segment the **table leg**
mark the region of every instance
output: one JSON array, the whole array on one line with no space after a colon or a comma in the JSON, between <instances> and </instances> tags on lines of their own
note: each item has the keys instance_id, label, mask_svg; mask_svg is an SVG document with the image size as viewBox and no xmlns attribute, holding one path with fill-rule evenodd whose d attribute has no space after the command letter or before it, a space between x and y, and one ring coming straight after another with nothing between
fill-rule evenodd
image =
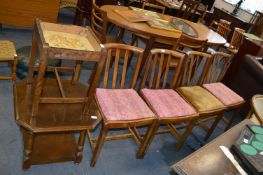
<instances>
[{"instance_id":1,"label":"table leg","mask_svg":"<svg viewBox=\"0 0 263 175\"><path fill-rule=\"evenodd\" d=\"M140 69L140 73L141 72L146 62L147 58L149 55L151 49L153 48L155 40L155 37L150 37L150 38L147 43L146 46L143 57Z\"/></svg>"}]
</instances>

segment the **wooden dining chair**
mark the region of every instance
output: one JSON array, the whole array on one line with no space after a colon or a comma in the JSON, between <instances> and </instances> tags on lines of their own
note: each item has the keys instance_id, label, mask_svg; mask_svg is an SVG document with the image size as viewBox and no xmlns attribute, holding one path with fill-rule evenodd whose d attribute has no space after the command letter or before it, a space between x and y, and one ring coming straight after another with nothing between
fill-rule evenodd
<instances>
[{"instance_id":1,"label":"wooden dining chair","mask_svg":"<svg viewBox=\"0 0 263 175\"><path fill-rule=\"evenodd\" d=\"M0 62L5 62L11 65L11 75L6 76L2 75L0 76L0 80L11 80L15 81L16 79L16 69L18 61L18 56L17 56L15 47L13 42L5 40L0 40Z\"/></svg>"},{"instance_id":2,"label":"wooden dining chair","mask_svg":"<svg viewBox=\"0 0 263 175\"><path fill-rule=\"evenodd\" d=\"M206 53L194 51L190 51L187 53L187 57L181 76L179 86L177 90L181 96L189 102L196 110L199 114L197 124L203 128L207 133L205 137L206 141L210 136L221 119L226 109L223 103L209 92L203 88L201 86L209 69L209 67L212 62L212 55ZM211 119L215 119L210 128L205 124L206 121Z\"/></svg>"},{"instance_id":3,"label":"wooden dining chair","mask_svg":"<svg viewBox=\"0 0 263 175\"><path fill-rule=\"evenodd\" d=\"M216 31L216 32L222 36L227 40L229 35L231 31L231 29L230 28L225 26L224 24L218 23L218 25Z\"/></svg>"},{"instance_id":4,"label":"wooden dining chair","mask_svg":"<svg viewBox=\"0 0 263 175\"><path fill-rule=\"evenodd\" d=\"M195 19L194 18L196 14L198 8L201 1L199 0L183 0L183 2L178 11L177 16L178 17L183 18L181 19L186 19L191 21Z\"/></svg>"},{"instance_id":5,"label":"wooden dining chair","mask_svg":"<svg viewBox=\"0 0 263 175\"><path fill-rule=\"evenodd\" d=\"M107 19L107 13L104 11L97 5L95 0L93 0L91 16L91 22L90 26L93 31L99 39L100 39L101 43L116 43L120 42L122 38L124 33L124 29L119 29L117 36L110 36L108 33L109 23Z\"/></svg>"},{"instance_id":6,"label":"wooden dining chair","mask_svg":"<svg viewBox=\"0 0 263 175\"><path fill-rule=\"evenodd\" d=\"M239 109L242 107L245 102L243 98L237 94L221 82L223 78L231 63L231 55L221 52L217 52L213 53L213 60L211 65L210 65L208 73L202 86L217 98L227 107L227 111L233 111L231 116L229 120L225 117L221 118L226 124L227 125L225 129L226 130L228 130L231 126L236 118L237 118L239 113Z\"/></svg>"},{"instance_id":7,"label":"wooden dining chair","mask_svg":"<svg viewBox=\"0 0 263 175\"><path fill-rule=\"evenodd\" d=\"M90 165L95 166L97 160L100 152L105 141L130 137L134 138L135 142L139 147L140 153L144 156L147 145L145 145L152 134L153 130L154 130L156 118L154 114L143 100L134 89L137 82L143 55L143 49L127 45L111 43L103 45L103 54L106 60L103 80L102 81L102 88L96 88L95 99L98 110L102 117L102 127L98 139L92 138L90 133L88 136L93 154L92 160ZM107 132L113 129L128 129L128 133L119 135L107 136ZM148 129L144 137L141 136L136 128L140 126L148 126ZM120 52L125 51L122 67L119 63L120 61ZM130 59L135 62L135 67L132 69L128 67L129 58ZM110 66L111 60L113 60L113 67ZM127 72L133 71L132 76ZM96 146L94 149L94 142L96 142ZM131 54L134 57L130 58Z\"/></svg>"},{"instance_id":8,"label":"wooden dining chair","mask_svg":"<svg viewBox=\"0 0 263 175\"><path fill-rule=\"evenodd\" d=\"M215 20L214 20L210 23L209 28L215 31L217 30L217 27L219 23L228 28L230 28L231 24L231 22L227 20L223 19L220 19L219 22Z\"/></svg>"},{"instance_id":9,"label":"wooden dining chair","mask_svg":"<svg viewBox=\"0 0 263 175\"><path fill-rule=\"evenodd\" d=\"M148 10L154 11L160 13L164 14L165 12L165 7L158 5L147 2L144 2L142 6L143 9Z\"/></svg>"},{"instance_id":10,"label":"wooden dining chair","mask_svg":"<svg viewBox=\"0 0 263 175\"><path fill-rule=\"evenodd\" d=\"M263 112L262 108L263 104L263 95L257 94L258 95L254 95L251 100L250 103L251 108L248 114L247 118L251 119L254 123L258 124L263 125Z\"/></svg>"},{"instance_id":11,"label":"wooden dining chair","mask_svg":"<svg viewBox=\"0 0 263 175\"><path fill-rule=\"evenodd\" d=\"M245 30L240 28L235 28L231 39L230 43L226 43L225 46L230 53L235 54L237 53L240 46L242 45L244 36L243 37L243 33L245 33Z\"/></svg>"},{"instance_id":12,"label":"wooden dining chair","mask_svg":"<svg viewBox=\"0 0 263 175\"><path fill-rule=\"evenodd\" d=\"M149 141L151 141L155 134L160 134L169 133L173 135L179 141L176 148L178 152L191 132L194 126L197 119L198 115L194 108L188 103L174 90L177 85L178 79L180 74L181 68L184 62L185 55L186 54L170 50L158 49L152 49L148 58L140 87L140 93L147 103L155 113L158 118L158 122L155 129L156 132L153 132ZM185 130L183 134L179 134L178 128L174 125L182 122L189 123L184 125ZM177 67L171 67L170 61L177 62ZM167 129L160 129L159 126L161 125L165 125ZM157 131L159 127L160 131ZM141 156L141 153L138 154ZM146 144L149 145L150 143Z\"/></svg>"},{"instance_id":13,"label":"wooden dining chair","mask_svg":"<svg viewBox=\"0 0 263 175\"><path fill-rule=\"evenodd\" d=\"M183 50L184 48L188 48L192 50L199 51L204 51L206 49L207 39L202 39L194 38L190 36L183 34L182 34L178 42L177 46L174 46L173 49L174 50L178 48L178 46L180 50Z\"/></svg>"},{"instance_id":14,"label":"wooden dining chair","mask_svg":"<svg viewBox=\"0 0 263 175\"><path fill-rule=\"evenodd\" d=\"M199 15L198 22L199 22L205 25L206 23L206 22L205 18L207 13L208 5L203 5L205 4L200 3L198 8L197 11L198 12L200 16Z\"/></svg>"}]
</instances>

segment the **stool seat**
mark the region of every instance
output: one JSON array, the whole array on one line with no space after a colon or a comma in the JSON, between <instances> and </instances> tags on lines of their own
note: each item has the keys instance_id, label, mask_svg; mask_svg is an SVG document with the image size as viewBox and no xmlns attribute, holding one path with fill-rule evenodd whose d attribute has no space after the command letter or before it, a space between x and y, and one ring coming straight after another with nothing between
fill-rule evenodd
<instances>
[{"instance_id":1,"label":"stool seat","mask_svg":"<svg viewBox=\"0 0 263 175\"><path fill-rule=\"evenodd\" d=\"M11 61L15 59L14 57L16 56L16 50L14 45L13 42L5 40L1 40L3 41L0 41L0 61Z\"/></svg>"}]
</instances>

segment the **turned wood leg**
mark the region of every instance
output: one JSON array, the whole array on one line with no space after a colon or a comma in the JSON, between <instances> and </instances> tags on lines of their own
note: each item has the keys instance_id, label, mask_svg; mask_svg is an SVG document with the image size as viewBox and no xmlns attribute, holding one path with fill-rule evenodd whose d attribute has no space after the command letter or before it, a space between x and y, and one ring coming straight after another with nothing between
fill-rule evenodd
<instances>
[{"instance_id":1,"label":"turned wood leg","mask_svg":"<svg viewBox=\"0 0 263 175\"><path fill-rule=\"evenodd\" d=\"M86 130L82 131L81 130L80 134L77 147L76 156L75 163L80 163L82 161L83 153L85 138L86 134Z\"/></svg>"},{"instance_id":2,"label":"turned wood leg","mask_svg":"<svg viewBox=\"0 0 263 175\"><path fill-rule=\"evenodd\" d=\"M154 137L155 133L158 129L159 127L159 123L158 121L154 121L148 128L148 129L145 135L141 145L140 146L137 152L136 157L136 158L140 159L144 158L145 155Z\"/></svg>"},{"instance_id":3,"label":"turned wood leg","mask_svg":"<svg viewBox=\"0 0 263 175\"><path fill-rule=\"evenodd\" d=\"M23 166L23 170L26 170L30 168L31 164L32 148L33 150L34 137L33 133L29 131L25 131L26 130L22 131L27 133L25 133L27 138L25 142L24 149L24 155Z\"/></svg>"},{"instance_id":4,"label":"turned wood leg","mask_svg":"<svg viewBox=\"0 0 263 175\"><path fill-rule=\"evenodd\" d=\"M106 135L108 130L108 126L103 125L101 130L100 133L99 137L97 141L95 149L93 153L93 156L91 161L90 166L94 167L96 163L97 160L102 148L103 144L104 144Z\"/></svg>"},{"instance_id":5,"label":"turned wood leg","mask_svg":"<svg viewBox=\"0 0 263 175\"><path fill-rule=\"evenodd\" d=\"M216 118L212 125L210 129L208 130L207 135L206 135L204 140L207 141L209 137L210 137L217 125L219 123L223 116L223 114L219 114Z\"/></svg>"},{"instance_id":6,"label":"turned wood leg","mask_svg":"<svg viewBox=\"0 0 263 175\"><path fill-rule=\"evenodd\" d=\"M179 151L184 143L185 143L186 140L190 134L192 130L195 125L198 118L194 118L196 119L192 119L192 120L189 124L187 128L186 128L184 133L181 138L178 142L177 146L176 147L176 151Z\"/></svg>"}]
</instances>

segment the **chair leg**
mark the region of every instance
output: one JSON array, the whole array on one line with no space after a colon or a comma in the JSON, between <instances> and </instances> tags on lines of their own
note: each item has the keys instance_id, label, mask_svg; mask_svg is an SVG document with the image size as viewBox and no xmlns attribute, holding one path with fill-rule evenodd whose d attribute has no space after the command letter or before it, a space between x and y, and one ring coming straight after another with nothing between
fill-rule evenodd
<instances>
[{"instance_id":1,"label":"chair leg","mask_svg":"<svg viewBox=\"0 0 263 175\"><path fill-rule=\"evenodd\" d=\"M12 66L12 71L13 81L16 81L16 72L18 60L18 57L16 56L15 55L14 60Z\"/></svg>"},{"instance_id":2,"label":"chair leg","mask_svg":"<svg viewBox=\"0 0 263 175\"><path fill-rule=\"evenodd\" d=\"M131 45L133 46L137 40L137 36L133 34L132 35L132 40ZM136 45L137 47L137 44Z\"/></svg>"},{"instance_id":3,"label":"chair leg","mask_svg":"<svg viewBox=\"0 0 263 175\"><path fill-rule=\"evenodd\" d=\"M176 151L179 151L185 142L188 137L192 131L192 130L195 125L198 118L194 118L196 119L192 119L192 120L189 124L187 128L186 128L184 133L181 138L178 142L177 146L176 147Z\"/></svg>"},{"instance_id":4,"label":"chair leg","mask_svg":"<svg viewBox=\"0 0 263 175\"><path fill-rule=\"evenodd\" d=\"M217 125L219 123L223 116L223 114L219 114L215 120L211 127L207 133L207 134L204 140L207 141L209 137L210 137Z\"/></svg>"},{"instance_id":5,"label":"chair leg","mask_svg":"<svg viewBox=\"0 0 263 175\"><path fill-rule=\"evenodd\" d=\"M80 163L82 159L83 155L84 141L85 143L86 130L82 131L81 130L80 134L77 147L76 156L75 163Z\"/></svg>"},{"instance_id":6,"label":"chair leg","mask_svg":"<svg viewBox=\"0 0 263 175\"><path fill-rule=\"evenodd\" d=\"M136 154L136 158L140 159L144 158L145 154L147 151L153 139L155 134L159 127L159 125L158 121L154 121L148 128L148 129L145 135L141 145L140 146Z\"/></svg>"},{"instance_id":7,"label":"chair leg","mask_svg":"<svg viewBox=\"0 0 263 175\"><path fill-rule=\"evenodd\" d=\"M104 125L103 125L101 130L100 133L99 137L97 141L95 149L93 153L93 156L91 161L90 166L94 167L98 158L98 157L100 153L105 140L106 135L108 130L108 126Z\"/></svg>"},{"instance_id":8,"label":"chair leg","mask_svg":"<svg viewBox=\"0 0 263 175\"><path fill-rule=\"evenodd\" d=\"M23 170L26 170L30 168L31 164L32 151L33 147L34 139L34 134L32 132L28 131L27 131L23 129L23 134L25 138L24 139L26 138L25 142L24 155L23 166Z\"/></svg>"},{"instance_id":9,"label":"chair leg","mask_svg":"<svg viewBox=\"0 0 263 175\"><path fill-rule=\"evenodd\" d=\"M238 116L239 112L239 109L235 109L237 110L234 110L234 115L233 113L224 131L227 131L232 125L234 121Z\"/></svg>"}]
</instances>

